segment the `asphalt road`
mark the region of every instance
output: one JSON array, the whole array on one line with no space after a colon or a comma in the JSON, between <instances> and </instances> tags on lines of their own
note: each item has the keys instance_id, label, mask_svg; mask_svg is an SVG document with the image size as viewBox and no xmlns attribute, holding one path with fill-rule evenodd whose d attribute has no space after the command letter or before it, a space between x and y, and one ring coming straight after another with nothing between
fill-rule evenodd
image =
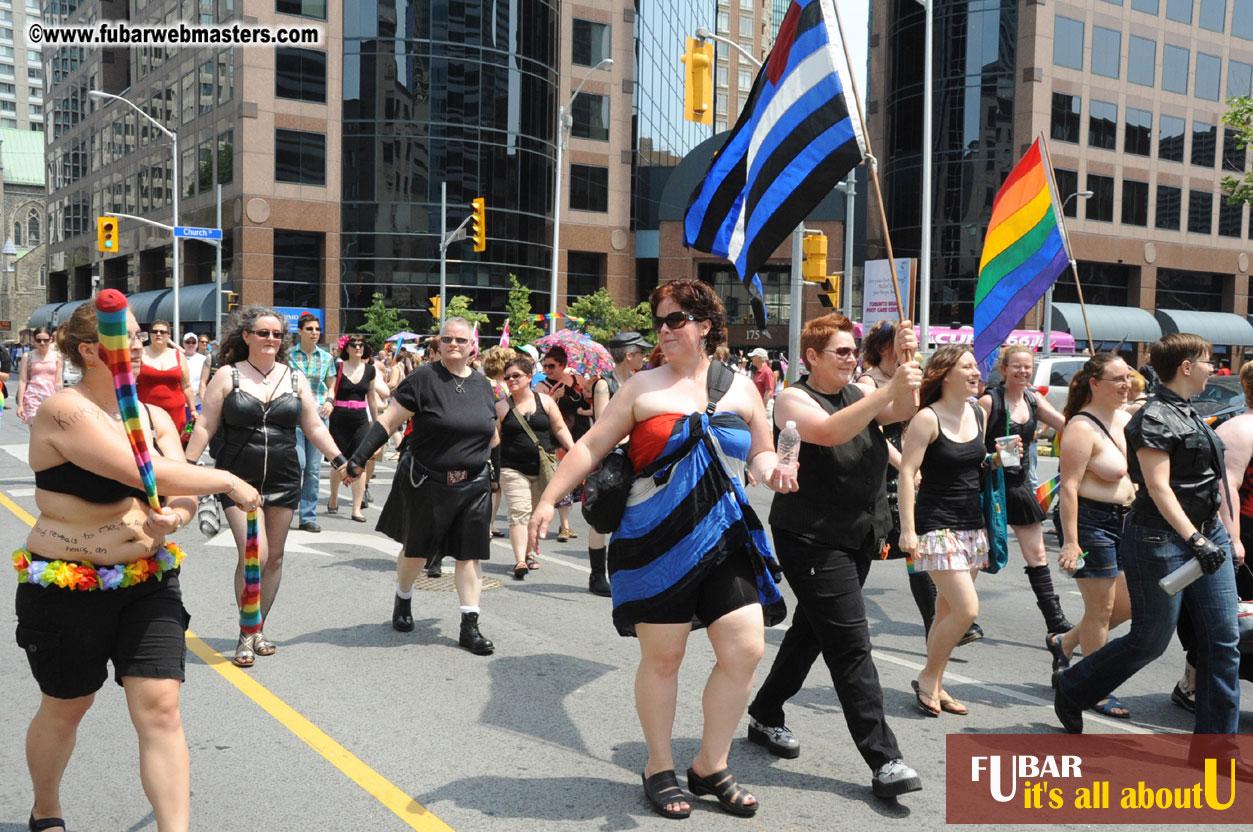
<instances>
[{"instance_id":1,"label":"asphalt road","mask_svg":"<svg viewBox=\"0 0 1253 832\"><path fill-rule=\"evenodd\" d=\"M415 632L399 634L390 627L395 544L347 518L344 510L336 517L320 516L323 534L291 533L282 590L265 629L279 651L241 672L213 653L231 655L238 627L231 583L236 554L224 534L208 543L191 527L177 538L189 553L181 572L185 603L192 616L182 710L191 752L193 828L289 830L621 830L674 828L648 810L638 779L646 756L631 696L637 643L615 635L608 600L587 593L586 528L576 514L577 541L545 543L541 569L519 584L508 577L509 549L498 540L485 570L493 585L483 596L482 630L497 646L493 657L475 657L457 647L457 603L449 577L414 593ZM890 803L871 797L868 770L852 746L826 668L820 661L786 713L803 747L798 760L778 760L738 735L730 765L763 805L749 822L722 814L710 798L698 800L687 826L704 830L931 829L945 825L945 734L950 733L1056 733L1042 623L1015 548L1009 569L978 581L986 639L957 650L945 687L970 707L970 716L929 719L916 712L909 684L926 658L920 621L907 587L903 561L875 564L865 594L888 718L910 763L924 778L924 791ZM137 749L121 690L109 682L85 719L63 788L63 806L71 830L150 830L156 828L137 778ZM7 704L0 752L0 832L23 830L32 798L22 753L22 735L39 698L22 652L11 643L0 652L0 700ZM1191 717L1168 701L1183 658L1176 646L1117 691L1134 716L1132 722L1087 715L1088 730L1106 733L1191 730ZM11 506L34 514L33 477L24 460L28 432L9 409L0 432L0 538L13 549L23 543L27 526ZM681 676L674 748L680 770L699 747L701 686L714 660L707 639L699 633L692 636ZM1072 582L1057 577L1066 611L1077 622L1082 608ZM767 650L758 677L763 679L784 632L779 628L767 632ZM372 491L381 505L391 476L383 469ZM751 498L764 517L770 494L753 488ZM1253 732L1253 718L1246 714L1241 728Z\"/></svg>"}]
</instances>

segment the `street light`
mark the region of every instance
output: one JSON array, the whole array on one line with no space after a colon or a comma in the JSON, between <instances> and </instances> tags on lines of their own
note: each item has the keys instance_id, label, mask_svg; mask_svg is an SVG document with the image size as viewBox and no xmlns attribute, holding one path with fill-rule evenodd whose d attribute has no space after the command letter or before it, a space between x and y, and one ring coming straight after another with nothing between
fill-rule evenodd
<instances>
[{"instance_id":1,"label":"street light","mask_svg":"<svg viewBox=\"0 0 1253 832\"><path fill-rule=\"evenodd\" d=\"M1043 311L1044 319L1042 328L1044 337L1042 348L1043 353L1048 354L1051 350L1051 336L1052 332L1051 317L1054 284L1050 284L1045 294ZM1073 193L1066 197L1062 204L1061 210L1063 215L1066 207L1075 198L1089 199L1095 194L1090 189ZM1073 259L1070 264L1077 272L1077 265ZM1058 221L1062 221L1059 216Z\"/></svg>"},{"instance_id":2,"label":"street light","mask_svg":"<svg viewBox=\"0 0 1253 832\"><path fill-rule=\"evenodd\" d=\"M87 93L90 98L116 100L126 105L148 121L160 132L171 140L172 169L173 185L172 192L173 226L178 227L179 201L181 185L179 174L178 140L176 132L170 130L129 100L117 95L97 90L92 90ZM173 252L173 338L181 338L179 291L181 271L179 241L176 234L172 238Z\"/></svg>"},{"instance_id":3,"label":"street light","mask_svg":"<svg viewBox=\"0 0 1253 832\"><path fill-rule=\"evenodd\" d=\"M554 189L554 215L553 222L552 263L550 283L550 300L549 333L555 333L558 298L559 243L562 168L566 134L572 123L572 119L567 113L568 107L572 107L575 100L592 73L603 68L607 70L611 69L614 63L613 59L605 58L589 69L571 95L568 105L564 104L559 108L556 150L556 165Z\"/></svg>"},{"instance_id":4,"label":"street light","mask_svg":"<svg viewBox=\"0 0 1253 832\"><path fill-rule=\"evenodd\" d=\"M711 40L725 44L737 50L740 54L758 70L763 66L762 61L756 58L737 43L727 38L717 35L713 33L705 27L698 27L695 32L695 37L700 40Z\"/></svg>"}]
</instances>

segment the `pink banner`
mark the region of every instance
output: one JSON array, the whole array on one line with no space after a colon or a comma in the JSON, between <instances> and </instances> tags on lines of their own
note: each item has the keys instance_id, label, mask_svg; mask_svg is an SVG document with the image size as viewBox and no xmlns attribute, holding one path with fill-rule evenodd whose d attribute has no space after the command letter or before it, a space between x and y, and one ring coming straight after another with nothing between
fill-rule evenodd
<instances>
[{"instance_id":1,"label":"pink banner","mask_svg":"<svg viewBox=\"0 0 1253 832\"><path fill-rule=\"evenodd\" d=\"M950 344L973 344L974 334L972 327L964 327L955 329L942 327L929 327L929 337L935 346ZM1013 330L1006 340L1006 344L1027 346L1039 352L1044 342L1043 331ZM1053 331L1050 338L1053 353L1073 354L1076 350L1075 339L1068 333ZM854 323L854 337L861 339L863 332L863 324ZM914 330L918 334L919 328L915 326Z\"/></svg>"}]
</instances>

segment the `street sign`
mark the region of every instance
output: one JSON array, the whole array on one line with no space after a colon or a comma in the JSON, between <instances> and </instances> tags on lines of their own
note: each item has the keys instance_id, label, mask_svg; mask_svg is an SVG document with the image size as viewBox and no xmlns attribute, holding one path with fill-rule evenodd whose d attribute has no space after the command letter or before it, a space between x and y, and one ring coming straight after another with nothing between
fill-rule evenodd
<instances>
[{"instance_id":1,"label":"street sign","mask_svg":"<svg viewBox=\"0 0 1253 832\"><path fill-rule=\"evenodd\" d=\"M222 229L211 228L180 226L174 226L174 237L208 240L222 240Z\"/></svg>"}]
</instances>

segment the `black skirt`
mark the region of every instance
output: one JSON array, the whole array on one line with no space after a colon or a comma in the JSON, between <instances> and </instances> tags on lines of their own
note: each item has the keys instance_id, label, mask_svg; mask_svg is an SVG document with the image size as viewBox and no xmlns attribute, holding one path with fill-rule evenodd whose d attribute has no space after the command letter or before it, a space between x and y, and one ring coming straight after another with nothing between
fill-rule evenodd
<instances>
[{"instance_id":1,"label":"black skirt","mask_svg":"<svg viewBox=\"0 0 1253 832\"><path fill-rule=\"evenodd\" d=\"M447 557L456 560L488 560L490 556L490 528L491 514L490 481L488 465L461 483L449 484L433 476L424 477L413 464L412 458L407 452L399 462L390 492L375 529L405 546L405 556L414 558Z\"/></svg>"}]
</instances>

